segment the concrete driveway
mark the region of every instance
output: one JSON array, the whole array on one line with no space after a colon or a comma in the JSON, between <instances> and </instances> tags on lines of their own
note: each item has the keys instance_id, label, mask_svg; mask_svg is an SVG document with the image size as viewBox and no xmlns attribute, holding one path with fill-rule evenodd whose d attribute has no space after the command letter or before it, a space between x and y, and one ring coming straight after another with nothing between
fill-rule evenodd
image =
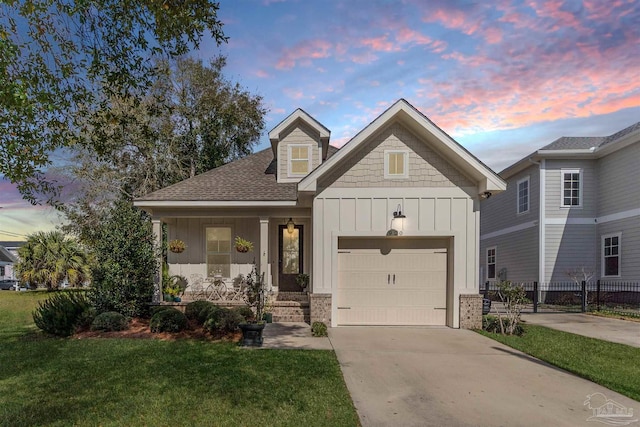
<instances>
[{"instance_id":1,"label":"concrete driveway","mask_svg":"<svg viewBox=\"0 0 640 427\"><path fill-rule=\"evenodd\" d=\"M564 426L599 425L587 419L595 414L584 403L588 396L598 392L627 408L632 408L636 420L640 409L640 403L605 388L562 371L471 331L445 328L340 327L330 329L330 340L336 352L347 385L363 426L538 426L545 425ZM596 395L592 401L594 407L604 403L603 397Z\"/></svg>"}]
</instances>

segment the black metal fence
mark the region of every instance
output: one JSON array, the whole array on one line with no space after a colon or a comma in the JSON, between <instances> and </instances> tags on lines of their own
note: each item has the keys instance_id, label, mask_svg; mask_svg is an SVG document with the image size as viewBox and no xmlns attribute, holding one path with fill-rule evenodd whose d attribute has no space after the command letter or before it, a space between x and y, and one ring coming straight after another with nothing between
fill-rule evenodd
<instances>
[{"instance_id":1,"label":"black metal fence","mask_svg":"<svg viewBox=\"0 0 640 427\"><path fill-rule=\"evenodd\" d=\"M523 286L530 303L525 307L525 312L544 312L557 311L574 312L599 311L604 310L630 314L640 316L640 282L627 282L598 280L591 282L553 282L547 283L511 281L511 283ZM497 282L486 282L481 290L482 294L493 301L500 302Z\"/></svg>"}]
</instances>

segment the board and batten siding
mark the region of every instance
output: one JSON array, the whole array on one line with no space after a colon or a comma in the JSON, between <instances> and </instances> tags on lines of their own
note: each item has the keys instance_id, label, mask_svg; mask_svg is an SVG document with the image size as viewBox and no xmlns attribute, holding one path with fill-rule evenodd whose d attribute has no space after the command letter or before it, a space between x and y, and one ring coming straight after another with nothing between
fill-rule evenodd
<instances>
[{"instance_id":1,"label":"board and batten siding","mask_svg":"<svg viewBox=\"0 0 640 427\"><path fill-rule=\"evenodd\" d=\"M640 208L640 143L636 143L599 159L598 164L598 217ZM638 224L640 224L640 218L637 218Z\"/></svg>"},{"instance_id":2,"label":"board and batten siding","mask_svg":"<svg viewBox=\"0 0 640 427\"><path fill-rule=\"evenodd\" d=\"M304 177L297 176L293 177L289 177L288 172L288 149L289 145L294 144L309 145L311 148L311 154L312 160L309 172L317 167L320 163L320 159L322 146L319 134L307 124L298 119L287 131L281 138L277 148L278 156L278 179L300 180Z\"/></svg>"}]
</instances>

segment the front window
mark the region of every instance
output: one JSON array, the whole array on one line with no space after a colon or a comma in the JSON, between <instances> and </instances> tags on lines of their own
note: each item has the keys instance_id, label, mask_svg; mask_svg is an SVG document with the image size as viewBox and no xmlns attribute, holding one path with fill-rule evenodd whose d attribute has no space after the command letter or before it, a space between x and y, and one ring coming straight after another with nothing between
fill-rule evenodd
<instances>
[{"instance_id":1,"label":"front window","mask_svg":"<svg viewBox=\"0 0 640 427\"><path fill-rule=\"evenodd\" d=\"M517 213L524 213L529 211L529 177L527 177L517 182L517 189L518 193L517 198Z\"/></svg>"},{"instance_id":2,"label":"front window","mask_svg":"<svg viewBox=\"0 0 640 427\"><path fill-rule=\"evenodd\" d=\"M290 169L289 171L290 175L304 175L308 174L310 167L310 151L309 146L304 145L289 145L289 161Z\"/></svg>"},{"instance_id":3,"label":"front window","mask_svg":"<svg viewBox=\"0 0 640 427\"><path fill-rule=\"evenodd\" d=\"M487 269L487 280L496 280L496 247L491 248L487 248L487 255L486 259Z\"/></svg>"},{"instance_id":4,"label":"front window","mask_svg":"<svg viewBox=\"0 0 640 427\"><path fill-rule=\"evenodd\" d=\"M401 178L408 178L408 158L409 156L407 151L396 151L388 150L384 152L384 174L386 179Z\"/></svg>"},{"instance_id":5,"label":"front window","mask_svg":"<svg viewBox=\"0 0 640 427\"><path fill-rule=\"evenodd\" d=\"M221 275L226 278L230 278L231 250L231 228L227 227L206 227L207 275L209 278L217 275Z\"/></svg>"},{"instance_id":6,"label":"front window","mask_svg":"<svg viewBox=\"0 0 640 427\"><path fill-rule=\"evenodd\" d=\"M562 186L563 190L562 199L562 206L565 207L581 206L581 170L562 170Z\"/></svg>"},{"instance_id":7,"label":"front window","mask_svg":"<svg viewBox=\"0 0 640 427\"><path fill-rule=\"evenodd\" d=\"M603 236L603 276L607 277L608 276L616 277L620 276L620 253L621 237L620 233L615 235Z\"/></svg>"}]
</instances>

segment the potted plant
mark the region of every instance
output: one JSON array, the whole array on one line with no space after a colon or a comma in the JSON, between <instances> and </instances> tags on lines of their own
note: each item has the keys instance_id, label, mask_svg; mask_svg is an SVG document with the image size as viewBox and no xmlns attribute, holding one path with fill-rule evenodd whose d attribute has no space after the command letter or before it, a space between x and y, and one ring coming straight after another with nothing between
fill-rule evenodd
<instances>
[{"instance_id":1,"label":"potted plant","mask_svg":"<svg viewBox=\"0 0 640 427\"><path fill-rule=\"evenodd\" d=\"M162 273L163 293L163 300L166 302L181 302L181 296L186 289L188 282L184 276L176 275L171 276L169 273L169 269L167 264L163 263Z\"/></svg>"},{"instance_id":2,"label":"potted plant","mask_svg":"<svg viewBox=\"0 0 640 427\"><path fill-rule=\"evenodd\" d=\"M240 236L236 236L235 241L235 247L237 251L237 252L244 253L249 252L253 250L253 244L252 242L242 238Z\"/></svg>"},{"instance_id":3,"label":"potted plant","mask_svg":"<svg viewBox=\"0 0 640 427\"><path fill-rule=\"evenodd\" d=\"M310 278L308 274L304 273L303 273L296 275L296 283L304 290L308 287Z\"/></svg>"},{"instance_id":4,"label":"potted plant","mask_svg":"<svg viewBox=\"0 0 640 427\"><path fill-rule=\"evenodd\" d=\"M255 315L255 319L246 323L241 323L239 326L242 331L243 337L240 345L247 346L262 346L263 339L262 335L265 325L263 318L265 303L264 274L259 274L254 266L251 272L247 277L244 298L246 304L251 307Z\"/></svg>"},{"instance_id":5,"label":"potted plant","mask_svg":"<svg viewBox=\"0 0 640 427\"><path fill-rule=\"evenodd\" d=\"M182 253L186 249L186 245L183 241L178 239L174 239L174 240L169 241L168 246L170 251L174 253Z\"/></svg>"}]
</instances>

